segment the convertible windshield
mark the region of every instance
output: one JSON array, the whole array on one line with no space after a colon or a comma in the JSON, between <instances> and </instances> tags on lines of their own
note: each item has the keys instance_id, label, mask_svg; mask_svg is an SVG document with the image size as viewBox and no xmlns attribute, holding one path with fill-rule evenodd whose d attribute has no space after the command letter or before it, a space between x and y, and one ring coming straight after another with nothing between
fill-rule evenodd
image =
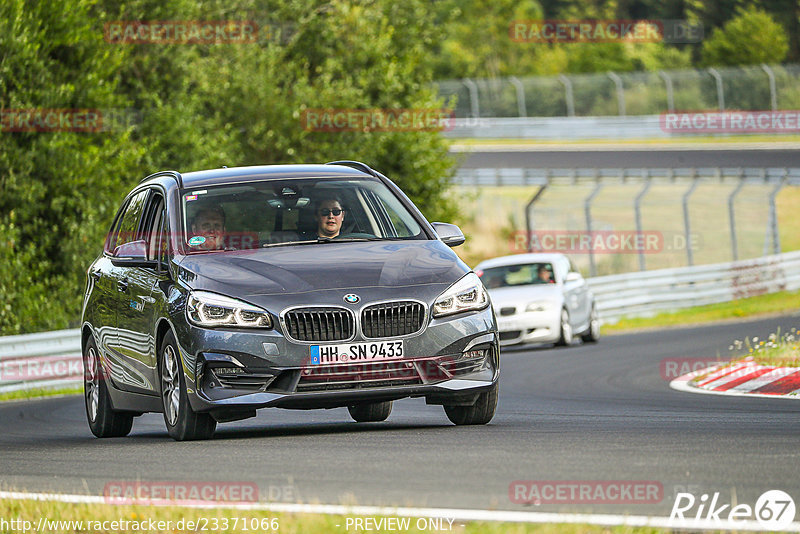
<instances>
[{"instance_id":1,"label":"convertible windshield","mask_svg":"<svg viewBox=\"0 0 800 534\"><path fill-rule=\"evenodd\" d=\"M192 253L249 249L277 246L310 245L326 242L409 239L428 239L419 223L392 192L378 179L293 179L234 184L182 191L185 241Z\"/></svg>"},{"instance_id":2,"label":"convertible windshield","mask_svg":"<svg viewBox=\"0 0 800 534\"><path fill-rule=\"evenodd\" d=\"M539 284L550 284L555 283L555 279L553 271L553 267L551 263L534 263L530 264L522 264L490 268L485 269L479 273L485 287L488 289L511 286L517 286Z\"/></svg>"}]
</instances>

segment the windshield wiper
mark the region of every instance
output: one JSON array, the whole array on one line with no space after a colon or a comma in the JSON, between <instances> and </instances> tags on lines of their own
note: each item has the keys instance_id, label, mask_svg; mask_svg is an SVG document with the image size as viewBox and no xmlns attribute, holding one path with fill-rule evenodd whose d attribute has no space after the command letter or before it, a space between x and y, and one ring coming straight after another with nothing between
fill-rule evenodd
<instances>
[{"instance_id":1,"label":"windshield wiper","mask_svg":"<svg viewBox=\"0 0 800 534\"><path fill-rule=\"evenodd\" d=\"M279 242L277 243L266 243L262 245L262 248L267 248L279 246L295 245L299 245L314 244L320 242L316 239L312 240L294 241Z\"/></svg>"},{"instance_id":2,"label":"windshield wiper","mask_svg":"<svg viewBox=\"0 0 800 534\"><path fill-rule=\"evenodd\" d=\"M296 245L302 245L324 243L360 242L391 240L403 239L401 238L391 238L379 237L355 237L333 238L320 237L311 240L295 241L291 241L276 243L271 243L263 244L261 248L267 248L279 246Z\"/></svg>"}]
</instances>

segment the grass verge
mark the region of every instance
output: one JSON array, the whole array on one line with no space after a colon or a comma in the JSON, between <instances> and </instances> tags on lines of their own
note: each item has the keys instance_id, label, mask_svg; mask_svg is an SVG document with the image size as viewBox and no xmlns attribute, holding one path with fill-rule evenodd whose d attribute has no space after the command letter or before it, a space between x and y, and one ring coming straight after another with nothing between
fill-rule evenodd
<instances>
[{"instance_id":1,"label":"grass verge","mask_svg":"<svg viewBox=\"0 0 800 534\"><path fill-rule=\"evenodd\" d=\"M36 388L26 389L9 392L0 393L0 401L28 399L65 395L75 395L83 393L83 385L76 385L62 388Z\"/></svg>"},{"instance_id":2,"label":"grass verge","mask_svg":"<svg viewBox=\"0 0 800 534\"><path fill-rule=\"evenodd\" d=\"M29 500L0 500L0 518L6 521L16 520L30 522L14 528L8 525L0 525L0 530L17 532L30 531L36 528L41 518L62 523L42 530L48 532L100 531L105 532L175 532L202 531L225 532L269 532L292 533L321 532L351 532L359 529L347 528L347 516L324 514L299 514L273 513L266 511L247 511L232 509L202 509L167 506L152 507L135 505L79 504ZM489 523L462 523L454 520L451 532L484 534L503 533L521 534L526 533L554 534L559 533L573 534L584 533L656 533L669 531L655 528L613 527L569 524ZM431 532L437 529L418 528L417 518L409 518L407 532ZM400 529L394 528L370 530L376 532L393 532ZM149 527L151 522L165 522L154 529ZM444 519L442 528L449 531L449 523ZM144 527L137 529L133 525L137 522ZM118 521L118 525L112 525L110 521ZM193 520L192 528L187 524ZM28 524L31 528L24 529Z\"/></svg>"},{"instance_id":3,"label":"grass verge","mask_svg":"<svg viewBox=\"0 0 800 534\"><path fill-rule=\"evenodd\" d=\"M776 293L747 298L723 303L695 307L668 313L660 313L652 317L624 318L616 323L603 326L602 333L617 333L672 326L691 326L699 324L735 319L748 318L800 311L800 291Z\"/></svg>"}]
</instances>

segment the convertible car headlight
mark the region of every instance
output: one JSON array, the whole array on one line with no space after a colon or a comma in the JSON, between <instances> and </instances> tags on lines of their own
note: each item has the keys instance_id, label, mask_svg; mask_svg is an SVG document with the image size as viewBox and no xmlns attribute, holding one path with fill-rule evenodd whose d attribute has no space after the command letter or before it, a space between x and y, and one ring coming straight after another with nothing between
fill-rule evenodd
<instances>
[{"instance_id":1,"label":"convertible car headlight","mask_svg":"<svg viewBox=\"0 0 800 534\"><path fill-rule=\"evenodd\" d=\"M471 272L452 285L436 299L433 308L433 317L440 317L471 310L479 310L485 308L489 303L488 295L479 277L475 273Z\"/></svg>"},{"instance_id":2,"label":"convertible car headlight","mask_svg":"<svg viewBox=\"0 0 800 534\"><path fill-rule=\"evenodd\" d=\"M192 291L188 297L186 309L187 316L190 322L196 325L204 327L231 326L257 328L272 328L272 321L270 315L263 309L232 298L217 294L203 291Z\"/></svg>"}]
</instances>

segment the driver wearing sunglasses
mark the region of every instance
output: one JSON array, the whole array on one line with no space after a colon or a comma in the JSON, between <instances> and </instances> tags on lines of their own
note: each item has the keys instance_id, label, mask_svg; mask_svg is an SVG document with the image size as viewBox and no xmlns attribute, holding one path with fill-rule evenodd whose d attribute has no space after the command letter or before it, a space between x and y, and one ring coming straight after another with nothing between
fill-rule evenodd
<instances>
[{"instance_id":1,"label":"driver wearing sunglasses","mask_svg":"<svg viewBox=\"0 0 800 534\"><path fill-rule=\"evenodd\" d=\"M316 212L316 216L318 224L318 237L322 238L333 239L339 236L341 228L345 215L345 211L338 199L326 199L321 202L318 207Z\"/></svg>"}]
</instances>

